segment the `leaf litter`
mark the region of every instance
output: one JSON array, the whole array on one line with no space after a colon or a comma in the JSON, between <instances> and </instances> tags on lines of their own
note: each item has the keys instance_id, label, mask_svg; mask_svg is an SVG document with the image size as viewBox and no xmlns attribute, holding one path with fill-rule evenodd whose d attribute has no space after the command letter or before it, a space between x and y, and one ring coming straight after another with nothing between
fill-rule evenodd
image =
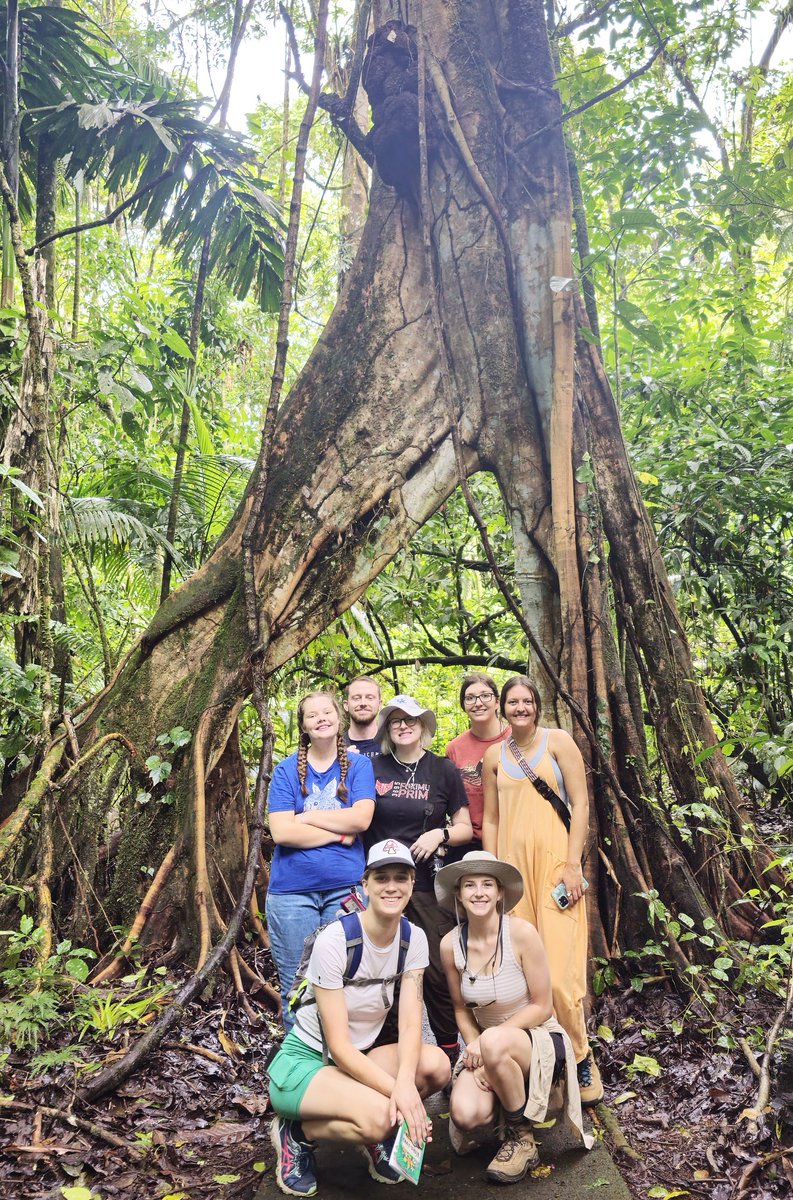
<instances>
[{"instance_id":1,"label":"leaf litter","mask_svg":"<svg viewBox=\"0 0 793 1200\"><path fill-rule=\"evenodd\" d=\"M73 1061L55 1061L38 1076L30 1071L30 1054L10 1052L0 1072L0 1194L12 1200L59 1200L68 1186L103 1200L134 1195L137 1200L220 1200L251 1200L272 1166L265 1061L273 1036L266 1023L256 1030L235 1003L230 983L220 977L210 998L189 1006L177 1038L161 1047L115 1094L89 1106L74 1100L86 1072L101 1064L97 1046L75 1045ZM639 1162L617 1157L634 1200L669 1200L678 1195L718 1200L788 1200L793 1179L793 1157L783 1153L793 1142L793 1056L789 1039L778 1047L770 1111L762 1116L759 1140L749 1140L741 1113L752 1106L757 1084L741 1049L715 1046L719 1033L732 1032L736 1040L748 1028L767 1029L774 1015L770 1002L745 997L739 1011L718 1012L719 1029L692 1014L675 992L656 985L637 992L609 993L597 1003L598 1056L610 1103L631 1146L642 1156ZM35 1113L44 1107L68 1111L73 1102L76 1115L129 1144L130 1152L111 1146L84 1129ZM2 1106L7 1100L26 1105L22 1110Z\"/></svg>"},{"instance_id":2,"label":"leaf litter","mask_svg":"<svg viewBox=\"0 0 793 1200\"><path fill-rule=\"evenodd\" d=\"M780 1042L774 1055L770 1111L763 1115L758 1138L749 1137L742 1113L753 1106L758 1084L737 1041L748 1029L768 1030L778 1009L778 999L744 994L739 1001L728 993L715 1012L716 1020L697 1012L672 990L658 984L640 992L609 993L598 1002L598 1021L616 1036L601 1040L596 1052L606 1087L606 1102L612 1106L630 1146L642 1156L636 1163L621 1156L616 1159L635 1200L667 1200L680 1195L718 1200L790 1200L790 1180L793 1173L793 1042ZM717 1046L720 1037L730 1044Z\"/></svg>"}]
</instances>

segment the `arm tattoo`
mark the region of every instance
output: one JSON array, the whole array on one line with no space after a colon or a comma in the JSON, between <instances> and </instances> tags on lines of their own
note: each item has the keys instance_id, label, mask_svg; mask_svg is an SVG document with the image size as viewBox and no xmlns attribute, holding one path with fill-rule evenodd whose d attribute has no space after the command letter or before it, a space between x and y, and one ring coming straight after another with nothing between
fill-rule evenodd
<instances>
[{"instance_id":1,"label":"arm tattoo","mask_svg":"<svg viewBox=\"0 0 793 1200\"><path fill-rule=\"evenodd\" d=\"M419 1003L423 1002L423 972L412 971L407 973L406 977L412 980L416 987Z\"/></svg>"}]
</instances>

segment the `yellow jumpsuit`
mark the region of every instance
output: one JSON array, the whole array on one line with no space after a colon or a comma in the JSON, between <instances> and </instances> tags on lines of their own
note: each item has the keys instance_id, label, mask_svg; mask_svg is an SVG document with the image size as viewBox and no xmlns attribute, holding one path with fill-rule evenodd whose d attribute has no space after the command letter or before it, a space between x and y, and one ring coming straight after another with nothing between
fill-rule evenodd
<instances>
[{"instance_id":1,"label":"yellow jumpsuit","mask_svg":"<svg viewBox=\"0 0 793 1200\"><path fill-rule=\"evenodd\" d=\"M562 820L549 801L541 796L502 744L497 773L498 805L497 856L520 870L525 889L523 897L513 913L533 923L540 934L549 960L555 1015L571 1039L577 1063L587 1057L589 1049L586 1033L583 1001L586 994L588 935L585 903L583 899L567 910L560 910L551 896L551 890L560 881L568 851L568 834ZM558 794L564 794L564 785L560 768L547 749L548 733L546 729L538 750L528 762L537 776L544 779Z\"/></svg>"}]
</instances>

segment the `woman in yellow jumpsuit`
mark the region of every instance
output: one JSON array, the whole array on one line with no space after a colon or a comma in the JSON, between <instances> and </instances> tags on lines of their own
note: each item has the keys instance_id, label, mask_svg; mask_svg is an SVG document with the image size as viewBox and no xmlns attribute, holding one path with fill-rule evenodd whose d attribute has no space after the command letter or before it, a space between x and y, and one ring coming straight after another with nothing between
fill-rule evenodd
<instances>
[{"instance_id":1,"label":"woman in yellow jumpsuit","mask_svg":"<svg viewBox=\"0 0 793 1200\"><path fill-rule=\"evenodd\" d=\"M604 1095L599 1072L589 1050L583 1005L587 989L588 938L582 861L588 829L588 798L583 757L568 732L540 725L541 702L537 687L525 676L514 676L503 685L500 700L502 715L512 728L511 738L488 749L483 760L484 815L483 820L483 848L519 869L526 888L514 914L531 922L539 931L549 960L555 1015L571 1039L574 1048L583 1104L596 1104ZM561 909L551 894L558 883L564 883L569 904ZM541 781L538 788L530 779L532 773Z\"/></svg>"}]
</instances>

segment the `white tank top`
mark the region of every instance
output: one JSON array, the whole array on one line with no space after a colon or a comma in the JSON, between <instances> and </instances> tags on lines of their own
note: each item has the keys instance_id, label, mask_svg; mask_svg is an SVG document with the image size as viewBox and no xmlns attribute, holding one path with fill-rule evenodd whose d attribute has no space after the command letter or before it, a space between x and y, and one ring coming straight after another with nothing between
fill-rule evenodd
<instances>
[{"instance_id":1,"label":"white tank top","mask_svg":"<svg viewBox=\"0 0 793 1200\"><path fill-rule=\"evenodd\" d=\"M460 972L462 997L467 1007L472 1009L475 1020L481 1029L496 1026L530 1003L531 999L523 970L514 955L510 933L510 918L507 914L503 919L501 964L495 974L479 975L466 969L459 926L453 930L453 944L455 965Z\"/></svg>"}]
</instances>

